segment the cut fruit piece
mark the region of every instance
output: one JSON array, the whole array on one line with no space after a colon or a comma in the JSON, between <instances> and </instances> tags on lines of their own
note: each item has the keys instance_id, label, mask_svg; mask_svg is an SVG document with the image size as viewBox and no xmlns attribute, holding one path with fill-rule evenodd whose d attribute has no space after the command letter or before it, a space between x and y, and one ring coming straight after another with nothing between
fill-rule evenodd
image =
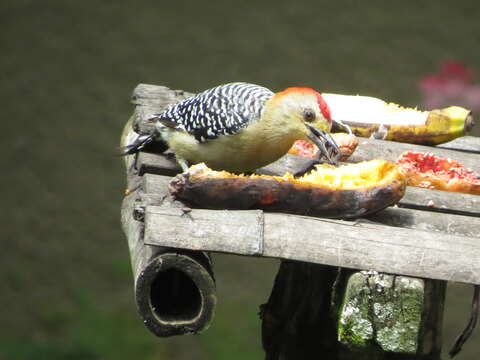
<instances>
[{"instance_id":1,"label":"cut fruit piece","mask_svg":"<svg viewBox=\"0 0 480 360\"><path fill-rule=\"evenodd\" d=\"M466 168L460 163L454 160L439 157L431 153L413 152L406 152L401 155L397 161L402 167L406 175L408 185L413 186L440 190L473 194L480 195L480 179L474 171Z\"/></svg>"},{"instance_id":2,"label":"cut fruit piece","mask_svg":"<svg viewBox=\"0 0 480 360\"><path fill-rule=\"evenodd\" d=\"M174 197L197 207L216 209L259 209L333 218L354 218L378 211L399 201L404 194L406 185L405 178L396 164L383 160L373 160L355 164L350 164L338 167L327 165L317 165L316 170L300 178L295 178L288 173L283 176L246 175L236 175L223 171L214 171L202 164L193 165L187 172L177 175L170 183L169 189Z\"/></svg>"},{"instance_id":3,"label":"cut fruit piece","mask_svg":"<svg viewBox=\"0 0 480 360\"><path fill-rule=\"evenodd\" d=\"M355 150L359 142L356 136L345 133L333 133L331 135L340 149L342 154L340 158L341 161L345 161ZM291 154L303 157L315 157L318 151L318 147L310 141L302 140L297 140L289 151L288 153Z\"/></svg>"},{"instance_id":4,"label":"cut fruit piece","mask_svg":"<svg viewBox=\"0 0 480 360\"><path fill-rule=\"evenodd\" d=\"M428 111L422 111L415 108L407 108L393 103L389 103L377 98L365 96L354 96L323 93L322 95L330 107L332 119L350 126L355 135L365 137L372 137L388 140L410 143L433 145L449 141L466 134L473 128L474 124L473 118L470 110L457 106L452 106L442 109L436 109Z\"/></svg>"}]
</instances>

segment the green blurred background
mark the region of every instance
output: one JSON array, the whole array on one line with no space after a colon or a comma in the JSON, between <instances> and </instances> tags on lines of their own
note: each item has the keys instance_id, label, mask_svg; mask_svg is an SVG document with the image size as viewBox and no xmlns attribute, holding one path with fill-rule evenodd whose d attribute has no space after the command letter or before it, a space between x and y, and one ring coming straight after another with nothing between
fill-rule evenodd
<instances>
[{"instance_id":1,"label":"green blurred background","mask_svg":"<svg viewBox=\"0 0 480 360\"><path fill-rule=\"evenodd\" d=\"M322 91L371 95L412 106L421 104L416 82L423 76L436 71L440 61L456 58L480 69L479 30L480 2L474 1L312 1L147 1L3 0L0 4L1 83L0 94L3 103L2 214L0 220L3 234L0 251L0 359L262 359L257 305L266 301L278 263L274 261L224 256L215 256L219 298L218 310L213 325L205 334L160 340L148 332L137 315L133 299L131 272L126 242L120 227L119 213L124 185L124 168L116 154L121 128L133 110L128 99L137 83L151 83L196 92L228 81L249 81L278 90L291 85L312 86ZM472 288L453 284L449 289L444 333L446 350L467 321ZM478 331L457 359L477 359L480 348Z\"/></svg>"}]
</instances>

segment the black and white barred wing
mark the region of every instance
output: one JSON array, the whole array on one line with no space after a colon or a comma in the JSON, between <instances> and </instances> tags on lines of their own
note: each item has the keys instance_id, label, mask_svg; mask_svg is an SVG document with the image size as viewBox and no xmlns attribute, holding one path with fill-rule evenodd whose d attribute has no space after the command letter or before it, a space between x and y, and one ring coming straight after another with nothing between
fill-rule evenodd
<instances>
[{"instance_id":1,"label":"black and white barred wing","mask_svg":"<svg viewBox=\"0 0 480 360\"><path fill-rule=\"evenodd\" d=\"M171 106L164 112L153 117L159 124L185 131L192 135L200 142L216 138L220 135L231 135L236 133L244 127L260 118L265 104L274 94L268 89L257 85L245 83L229 83L205 91L193 97Z\"/></svg>"}]
</instances>

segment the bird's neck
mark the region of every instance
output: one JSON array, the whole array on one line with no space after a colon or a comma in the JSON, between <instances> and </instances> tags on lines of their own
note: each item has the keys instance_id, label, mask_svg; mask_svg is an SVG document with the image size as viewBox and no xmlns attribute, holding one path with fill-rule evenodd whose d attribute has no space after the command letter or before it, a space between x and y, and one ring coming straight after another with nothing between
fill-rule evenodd
<instances>
[{"instance_id":1,"label":"bird's neck","mask_svg":"<svg viewBox=\"0 0 480 360\"><path fill-rule=\"evenodd\" d=\"M300 119L295 118L295 111L293 111L293 104L286 100L278 101L275 97L268 101L262 114L262 118L259 124L262 128L262 134L269 134L269 136L278 138L278 141L287 143L291 145L295 141L301 139L305 139L304 130L302 127L304 122Z\"/></svg>"}]
</instances>

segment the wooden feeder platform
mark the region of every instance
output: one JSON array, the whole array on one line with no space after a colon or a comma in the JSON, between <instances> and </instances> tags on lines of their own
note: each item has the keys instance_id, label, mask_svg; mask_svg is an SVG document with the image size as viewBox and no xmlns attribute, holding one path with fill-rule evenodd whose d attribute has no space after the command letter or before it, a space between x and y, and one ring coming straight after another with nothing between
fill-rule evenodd
<instances>
[{"instance_id":1,"label":"wooden feeder platform","mask_svg":"<svg viewBox=\"0 0 480 360\"><path fill-rule=\"evenodd\" d=\"M441 332L446 281L480 285L480 196L408 187L405 195L398 204L368 217L351 221L337 220L255 210L220 210L192 209L170 197L167 184L180 169L173 159L167 155L142 152L125 158L127 170L127 192L122 207L122 224L127 237L131 255L137 306L145 325L159 337L202 332L212 321L217 298L210 253L222 253L281 259L281 264L268 303L261 306L263 344L267 359L307 359L320 352L327 359L439 359L441 350ZM436 147L430 147L370 139L360 139L360 145L348 162L356 162L378 158L395 161L403 151L430 152L442 157L449 157L480 173L480 138L467 136ZM123 135L134 130L146 134L153 129L148 117L193 94L158 86L141 84L134 91L133 99L136 109ZM259 170L262 174L279 175L300 169L307 160L287 154L275 163ZM412 307L402 312L384 310L406 305ZM349 312L360 312L367 308L365 313L353 318ZM478 301L478 286L475 292Z\"/></svg>"}]
</instances>

